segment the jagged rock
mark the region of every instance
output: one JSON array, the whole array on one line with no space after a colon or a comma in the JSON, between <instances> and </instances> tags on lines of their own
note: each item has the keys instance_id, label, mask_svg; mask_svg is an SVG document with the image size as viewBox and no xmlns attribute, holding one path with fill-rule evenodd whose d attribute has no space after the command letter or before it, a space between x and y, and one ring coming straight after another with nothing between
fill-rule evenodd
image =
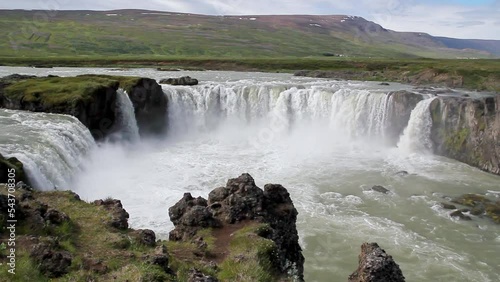
<instances>
[{"instance_id":1,"label":"jagged rock","mask_svg":"<svg viewBox=\"0 0 500 282\"><path fill-rule=\"evenodd\" d=\"M195 199L188 193L175 205L169 209L170 217L176 228L170 233L170 240L179 241L177 240L191 241L196 232L207 227L217 228L228 225L249 221L269 224L269 229L259 235L274 241L277 247L275 262L279 271L285 274L295 273L302 281L304 259L301 248L298 242L298 235L296 227L297 212L288 192L283 186L275 184L266 184L263 190L256 186L253 178L248 174L242 174L240 177L228 180L226 186L215 189L209 194L208 201L200 197Z\"/></svg>"},{"instance_id":2,"label":"jagged rock","mask_svg":"<svg viewBox=\"0 0 500 282\"><path fill-rule=\"evenodd\" d=\"M372 187L372 190L378 192L385 194L386 194L390 191L384 187L379 185L376 185Z\"/></svg>"},{"instance_id":3,"label":"jagged rock","mask_svg":"<svg viewBox=\"0 0 500 282\"><path fill-rule=\"evenodd\" d=\"M204 274L200 271L196 269L191 269L189 272L188 282L218 282L219 280L211 276L206 275Z\"/></svg>"},{"instance_id":4,"label":"jagged rock","mask_svg":"<svg viewBox=\"0 0 500 282\"><path fill-rule=\"evenodd\" d=\"M393 260L392 256L388 255L384 250L379 247L377 243L364 243L361 247L361 253L359 256L359 265L357 270L349 276L348 281L351 282L404 282L405 278L398 264Z\"/></svg>"},{"instance_id":5,"label":"jagged rock","mask_svg":"<svg viewBox=\"0 0 500 282\"><path fill-rule=\"evenodd\" d=\"M141 229L139 230L135 230L130 233L131 236L134 237L135 241L143 245L153 247L156 245L156 236L154 232L154 231L146 229Z\"/></svg>"},{"instance_id":6,"label":"jagged rock","mask_svg":"<svg viewBox=\"0 0 500 282\"><path fill-rule=\"evenodd\" d=\"M457 217L462 220L472 220L472 218L464 214L463 215L463 211L462 211L459 210L455 211L451 213L450 214L451 217Z\"/></svg>"},{"instance_id":7,"label":"jagged rock","mask_svg":"<svg viewBox=\"0 0 500 282\"><path fill-rule=\"evenodd\" d=\"M39 271L44 274L51 278L56 278L68 273L68 269L71 265L72 261L72 257L70 253L66 251L60 251L58 241L52 238L50 238L47 240L34 245L31 250L30 255L38 265Z\"/></svg>"},{"instance_id":8,"label":"jagged rock","mask_svg":"<svg viewBox=\"0 0 500 282\"><path fill-rule=\"evenodd\" d=\"M433 145L434 153L443 156L457 160L479 168L488 172L500 175L500 94L494 97L490 97L478 99L444 96L436 98L432 103L430 107L432 122L431 138Z\"/></svg>"},{"instance_id":9,"label":"jagged rock","mask_svg":"<svg viewBox=\"0 0 500 282\"><path fill-rule=\"evenodd\" d=\"M184 77L176 78L172 78L164 79L160 80L160 84L180 85L187 86L193 86L198 84L199 83L197 79L191 78L190 76L186 76Z\"/></svg>"},{"instance_id":10,"label":"jagged rock","mask_svg":"<svg viewBox=\"0 0 500 282\"><path fill-rule=\"evenodd\" d=\"M128 221L129 215L123 207L120 200L112 199L105 200L98 200L93 203L98 206L103 206L107 210L111 212L112 218L109 223L109 225L115 228L119 229L124 230L128 229Z\"/></svg>"},{"instance_id":11,"label":"jagged rock","mask_svg":"<svg viewBox=\"0 0 500 282\"><path fill-rule=\"evenodd\" d=\"M57 210L51 208L46 211L44 215L44 219L49 222L56 225L59 225L70 220L70 218L64 213Z\"/></svg>"}]
</instances>

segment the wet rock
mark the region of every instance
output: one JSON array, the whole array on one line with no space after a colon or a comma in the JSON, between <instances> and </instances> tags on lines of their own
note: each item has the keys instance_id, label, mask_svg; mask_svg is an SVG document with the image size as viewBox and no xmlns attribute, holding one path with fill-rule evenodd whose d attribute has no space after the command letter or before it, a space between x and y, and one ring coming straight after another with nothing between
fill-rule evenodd
<instances>
[{"instance_id":1,"label":"wet rock","mask_svg":"<svg viewBox=\"0 0 500 282\"><path fill-rule=\"evenodd\" d=\"M461 205L465 206L470 208L470 213L474 215L481 215L483 214L492 219L496 223L500 224L500 202L495 202L489 199L482 195L474 194L466 194L459 197L453 199L452 202Z\"/></svg>"},{"instance_id":2,"label":"wet rock","mask_svg":"<svg viewBox=\"0 0 500 282\"><path fill-rule=\"evenodd\" d=\"M197 79L192 78L189 76L183 76L185 77L176 78L172 78L164 79L160 80L160 84L180 85L185 86L193 86L198 84L199 83Z\"/></svg>"},{"instance_id":3,"label":"wet rock","mask_svg":"<svg viewBox=\"0 0 500 282\"><path fill-rule=\"evenodd\" d=\"M462 211L458 210L456 211L455 211L451 213L450 214L451 217L457 217L461 220L466 220L468 221L473 219L469 216L465 215Z\"/></svg>"},{"instance_id":4,"label":"wet rock","mask_svg":"<svg viewBox=\"0 0 500 282\"><path fill-rule=\"evenodd\" d=\"M397 172L393 175L400 176L405 176L409 175L408 171L400 171L398 172Z\"/></svg>"},{"instance_id":5,"label":"wet rock","mask_svg":"<svg viewBox=\"0 0 500 282\"><path fill-rule=\"evenodd\" d=\"M373 185L372 190L378 192L385 194L388 194L389 192L389 190L382 186L378 185L374 186Z\"/></svg>"},{"instance_id":6,"label":"wet rock","mask_svg":"<svg viewBox=\"0 0 500 282\"><path fill-rule=\"evenodd\" d=\"M128 92L129 97L133 105L137 122L141 136L154 135L163 134L167 125L167 107L168 101L160 85L153 79L145 78L141 78Z\"/></svg>"},{"instance_id":7,"label":"wet rock","mask_svg":"<svg viewBox=\"0 0 500 282\"><path fill-rule=\"evenodd\" d=\"M357 270L349 276L348 281L351 282L404 282L405 278L398 264L393 260L392 256L389 255L375 243L364 243L361 247L361 253L359 256L359 265Z\"/></svg>"},{"instance_id":8,"label":"wet rock","mask_svg":"<svg viewBox=\"0 0 500 282\"><path fill-rule=\"evenodd\" d=\"M271 240L277 245L275 260L274 264L279 272L285 274L294 274L302 281L304 259L301 248L298 242L298 235L296 227L297 212L288 192L283 186L276 184L266 184L263 190L256 186L253 178L248 174L242 174L240 177L228 180L226 186L217 188L210 192L208 201L202 198L194 198L188 193L175 205L169 209L169 215L176 228L169 235L171 240L177 240L190 241L199 229L208 227L217 228L228 225L245 222L252 222L265 223L270 226L267 231L259 235Z\"/></svg>"},{"instance_id":9,"label":"wet rock","mask_svg":"<svg viewBox=\"0 0 500 282\"><path fill-rule=\"evenodd\" d=\"M390 86L390 84L386 82L383 82L378 85L385 86Z\"/></svg>"},{"instance_id":10,"label":"wet rock","mask_svg":"<svg viewBox=\"0 0 500 282\"><path fill-rule=\"evenodd\" d=\"M386 134L387 138L391 145L396 145L398 142L402 133L407 126L411 115L411 113L418 103L423 100L423 96L409 91L401 90L403 91L394 91L388 94L392 100L392 105L390 111L388 111L387 128Z\"/></svg>"},{"instance_id":11,"label":"wet rock","mask_svg":"<svg viewBox=\"0 0 500 282\"><path fill-rule=\"evenodd\" d=\"M188 282L218 282L219 280L211 276L206 275L204 274L200 271L196 269L191 269L189 272Z\"/></svg>"},{"instance_id":12,"label":"wet rock","mask_svg":"<svg viewBox=\"0 0 500 282\"><path fill-rule=\"evenodd\" d=\"M442 202L441 204L440 202L441 207L444 209L453 210L457 209L455 205L450 204Z\"/></svg>"},{"instance_id":13,"label":"wet rock","mask_svg":"<svg viewBox=\"0 0 500 282\"><path fill-rule=\"evenodd\" d=\"M430 137L432 141L435 154L451 158L470 165L491 173L500 175L500 131L500 94L493 97L489 97L478 99L474 99L459 97L444 96L436 98L431 104L430 108L432 119L432 128Z\"/></svg>"},{"instance_id":14,"label":"wet rock","mask_svg":"<svg viewBox=\"0 0 500 282\"><path fill-rule=\"evenodd\" d=\"M107 199L105 200L98 200L94 202L95 205L103 207L111 213L112 217L109 223L110 226L119 229L124 230L128 230L128 221L129 215L123 207L120 200L112 199Z\"/></svg>"},{"instance_id":15,"label":"wet rock","mask_svg":"<svg viewBox=\"0 0 500 282\"><path fill-rule=\"evenodd\" d=\"M51 278L55 278L60 277L68 272L68 270L71 265L72 261L72 257L70 253L66 251L59 250L59 245L56 239L50 238L43 242L38 243L33 246L30 252L30 257L37 263L39 271L43 274Z\"/></svg>"},{"instance_id":16,"label":"wet rock","mask_svg":"<svg viewBox=\"0 0 500 282\"><path fill-rule=\"evenodd\" d=\"M130 236L134 238L136 242L142 245L153 247L156 245L156 236L154 232L154 231L147 229L138 229L140 230L135 230L130 233Z\"/></svg>"}]
</instances>

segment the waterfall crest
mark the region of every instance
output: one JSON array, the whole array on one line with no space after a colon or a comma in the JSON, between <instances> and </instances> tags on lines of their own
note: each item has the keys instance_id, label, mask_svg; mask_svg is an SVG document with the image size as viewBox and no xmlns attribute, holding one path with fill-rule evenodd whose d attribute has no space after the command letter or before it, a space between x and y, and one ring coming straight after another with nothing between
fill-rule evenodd
<instances>
[{"instance_id":1,"label":"waterfall crest","mask_svg":"<svg viewBox=\"0 0 500 282\"><path fill-rule=\"evenodd\" d=\"M253 84L210 84L194 87L182 87L164 86L164 91L168 98L169 104L169 130L171 135L210 131L222 126L232 125L259 126L274 126L286 131L293 130L296 126L322 125L333 132L351 137L364 137L384 139L387 131L392 108L392 96L386 93L335 86L295 85L274 83L261 85Z\"/></svg>"}]
</instances>

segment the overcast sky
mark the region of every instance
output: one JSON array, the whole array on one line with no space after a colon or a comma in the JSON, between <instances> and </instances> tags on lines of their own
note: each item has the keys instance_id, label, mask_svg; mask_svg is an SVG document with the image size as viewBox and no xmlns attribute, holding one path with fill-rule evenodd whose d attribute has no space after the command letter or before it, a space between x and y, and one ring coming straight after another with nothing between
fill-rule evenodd
<instances>
[{"instance_id":1,"label":"overcast sky","mask_svg":"<svg viewBox=\"0 0 500 282\"><path fill-rule=\"evenodd\" d=\"M426 32L434 35L461 38L496 39L500 40L500 0L357 0L227 0L86 0L0 0L0 9L42 9L73 10L77 9L102 10L131 8L216 15L247 15L270 14L321 14L325 15L338 14L344 14L360 16L378 23L387 28L399 31L417 31Z\"/></svg>"}]
</instances>

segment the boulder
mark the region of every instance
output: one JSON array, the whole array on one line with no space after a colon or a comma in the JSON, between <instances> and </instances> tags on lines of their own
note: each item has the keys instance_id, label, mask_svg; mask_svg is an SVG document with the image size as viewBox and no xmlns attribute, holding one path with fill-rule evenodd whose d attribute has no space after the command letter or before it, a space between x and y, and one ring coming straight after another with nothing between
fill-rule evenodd
<instances>
[{"instance_id":1,"label":"boulder","mask_svg":"<svg viewBox=\"0 0 500 282\"><path fill-rule=\"evenodd\" d=\"M105 200L98 200L94 202L95 205L104 207L105 209L109 211L111 215L111 220L107 223L112 227L123 230L128 230L128 221L129 215L123 207L120 200L112 199L107 199Z\"/></svg>"},{"instance_id":2,"label":"boulder","mask_svg":"<svg viewBox=\"0 0 500 282\"><path fill-rule=\"evenodd\" d=\"M276 245L276 261L273 262L280 274L295 274L299 280L303 280L303 267L304 259L301 248L298 242L298 235L296 227L297 212L288 192L283 186L276 184L268 184L264 186L264 190L256 186L253 178L248 174L242 174L240 177L228 180L226 186L215 189L209 193L208 201L200 197L195 199L188 193L175 205L169 209L169 215L176 228L169 234L170 240L179 241L191 241L198 231L206 227L217 228L238 224L265 223L270 227L257 235L272 240Z\"/></svg>"},{"instance_id":3,"label":"boulder","mask_svg":"<svg viewBox=\"0 0 500 282\"><path fill-rule=\"evenodd\" d=\"M470 208L470 213L474 215L485 215L490 218L496 223L500 224L500 201L493 201L482 195L474 194L466 194L455 198L452 201L453 203L468 207ZM457 216L464 219L459 213L450 216ZM465 217L469 216L463 215Z\"/></svg>"},{"instance_id":4,"label":"boulder","mask_svg":"<svg viewBox=\"0 0 500 282\"><path fill-rule=\"evenodd\" d=\"M471 217L464 214L462 213L465 211L456 210L458 211L455 211L451 213L450 214L451 217L456 217L460 219L461 220L472 220L472 218Z\"/></svg>"},{"instance_id":5,"label":"boulder","mask_svg":"<svg viewBox=\"0 0 500 282\"><path fill-rule=\"evenodd\" d=\"M349 276L348 281L351 282L404 282L405 278L398 264L393 260L392 256L388 255L384 250L379 247L377 243L364 243L361 247L361 253L359 256L359 265L357 270Z\"/></svg>"},{"instance_id":6,"label":"boulder","mask_svg":"<svg viewBox=\"0 0 500 282\"><path fill-rule=\"evenodd\" d=\"M30 252L30 257L37 263L39 271L50 278L57 278L62 276L68 272L68 270L72 263L72 257L70 253L66 251L61 251L57 240L53 238L49 238L46 241L38 243L33 246Z\"/></svg>"},{"instance_id":7,"label":"boulder","mask_svg":"<svg viewBox=\"0 0 500 282\"><path fill-rule=\"evenodd\" d=\"M172 78L164 79L160 80L160 84L178 85L185 86L191 86L198 85L199 81L196 79L192 78L189 76L183 76L185 77L176 78Z\"/></svg>"},{"instance_id":8,"label":"boulder","mask_svg":"<svg viewBox=\"0 0 500 282\"><path fill-rule=\"evenodd\" d=\"M151 247L154 247L156 244L156 236L154 232L154 231L147 229L138 229L140 230L135 230L130 233L130 234L135 240L135 242L139 243L139 244Z\"/></svg>"},{"instance_id":9,"label":"boulder","mask_svg":"<svg viewBox=\"0 0 500 282\"><path fill-rule=\"evenodd\" d=\"M384 187L379 185L374 185L376 186L373 186L371 190L385 194L386 194L390 191Z\"/></svg>"}]
</instances>

